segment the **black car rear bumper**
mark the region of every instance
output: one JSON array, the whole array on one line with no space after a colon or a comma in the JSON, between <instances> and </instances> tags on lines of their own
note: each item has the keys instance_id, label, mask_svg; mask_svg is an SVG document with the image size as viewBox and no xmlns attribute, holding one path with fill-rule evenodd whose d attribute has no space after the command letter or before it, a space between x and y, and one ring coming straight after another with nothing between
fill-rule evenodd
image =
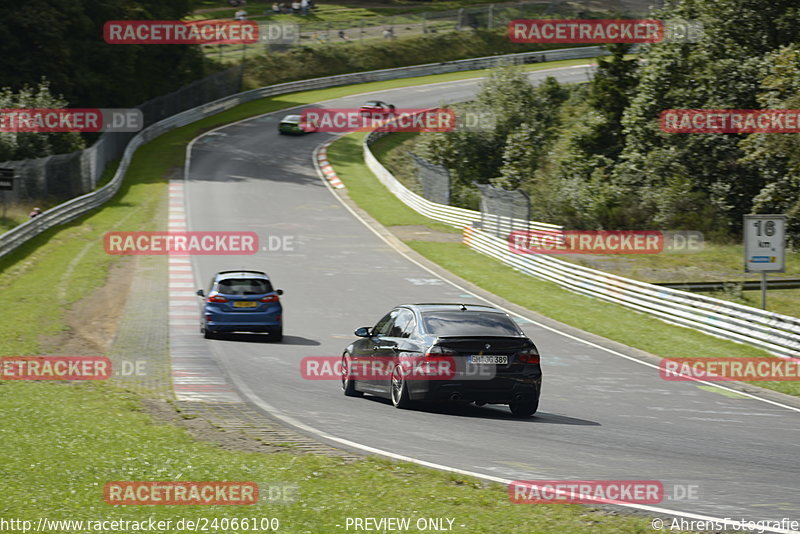
<instances>
[{"instance_id":1,"label":"black car rear bumper","mask_svg":"<svg viewBox=\"0 0 800 534\"><path fill-rule=\"evenodd\" d=\"M520 401L538 399L541 391L541 376L532 378L497 378L487 381L468 380L464 381L408 381L410 398L414 400L427 401L460 401L505 404L514 401Z\"/></svg>"}]
</instances>

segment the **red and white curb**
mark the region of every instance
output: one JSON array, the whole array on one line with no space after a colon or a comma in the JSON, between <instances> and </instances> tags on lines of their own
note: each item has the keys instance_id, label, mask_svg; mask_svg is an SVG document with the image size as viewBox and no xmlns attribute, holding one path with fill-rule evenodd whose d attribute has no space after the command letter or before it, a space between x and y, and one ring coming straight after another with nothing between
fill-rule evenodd
<instances>
[{"instance_id":1,"label":"red and white curb","mask_svg":"<svg viewBox=\"0 0 800 534\"><path fill-rule=\"evenodd\" d=\"M176 255L170 254L168 258L168 325L172 383L176 399L180 401L197 401L213 403L228 402L242 402L240 397L230 385L211 354L199 329L200 323L200 299L196 294L191 257L187 255ZM169 186L168 232L187 232L187 226L183 180L171 180Z\"/></svg>"},{"instance_id":2,"label":"red and white curb","mask_svg":"<svg viewBox=\"0 0 800 534\"><path fill-rule=\"evenodd\" d=\"M319 148L317 156L319 167L324 176L329 182L333 188L340 189L345 187L341 181L327 158L327 147L334 141L332 140L325 143Z\"/></svg>"}]
</instances>

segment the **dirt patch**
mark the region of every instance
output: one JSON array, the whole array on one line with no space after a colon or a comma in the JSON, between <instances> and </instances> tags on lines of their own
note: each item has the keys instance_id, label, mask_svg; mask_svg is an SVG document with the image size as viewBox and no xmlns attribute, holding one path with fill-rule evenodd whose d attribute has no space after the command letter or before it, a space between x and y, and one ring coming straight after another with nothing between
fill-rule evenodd
<instances>
[{"instance_id":1,"label":"dirt patch","mask_svg":"<svg viewBox=\"0 0 800 534\"><path fill-rule=\"evenodd\" d=\"M39 340L43 355L107 355L114 339L119 325L136 268L136 257L124 257L112 264L106 283L70 307L66 312L65 321L67 330L54 336L44 336Z\"/></svg>"},{"instance_id":2,"label":"dirt patch","mask_svg":"<svg viewBox=\"0 0 800 534\"><path fill-rule=\"evenodd\" d=\"M172 424L185 429L197 440L211 442L226 450L246 452L274 453L281 452L298 452L286 447L274 446L244 435L241 431L230 430L217 427L202 417L192 416L185 416L178 412L173 404L164 400L148 399L142 399L142 405L147 413L159 422Z\"/></svg>"},{"instance_id":3,"label":"dirt patch","mask_svg":"<svg viewBox=\"0 0 800 534\"><path fill-rule=\"evenodd\" d=\"M460 243L462 240L462 235L457 233L451 233L432 229L422 225L397 225L386 227L400 239L404 241L417 241L440 242L453 242Z\"/></svg>"}]
</instances>

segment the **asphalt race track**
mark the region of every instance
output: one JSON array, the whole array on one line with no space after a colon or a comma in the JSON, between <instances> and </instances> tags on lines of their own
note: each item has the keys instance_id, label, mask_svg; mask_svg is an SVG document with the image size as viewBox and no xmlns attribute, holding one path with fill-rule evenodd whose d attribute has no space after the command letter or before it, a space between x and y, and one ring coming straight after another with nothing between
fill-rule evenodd
<instances>
[{"instance_id":1,"label":"asphalt race track","mask_svg":"<svg viewBox=\"0 0 800 534\"><path fill-rule=\"evenodd\" d=\"M203 135L193 143L185 190L189 230L255 231L266 246L267 236L290 236L294 250L265 251L253 256L193 256L194 278L203 289L216 271L243 267L268 271L276 287L284 289L285 336L282 344L267 343L258 335L244 335L205 342L245 398L330 435L416 459L506 479L661 480L670 496L674 485L697 485L697 500L664 501L659 507L738 520L800 518L800 425L797 410L684 382L661 381L657 370L523 320L524 331L539 345L545 379L539 413L528 420L513 418L506 406L405 411L393 408L389 402L367 396L361 399L343 397L338 381L308 381L300 376L300 360L307 356L340 356L356 327L371 325L395 304L419 302L477 302L475 298L405 258L350 213L319 178L312 163L312 150L332 135L320 133L299 137L278 136L277 123L286 111L250 119ZM385 91L326 102L325 107L354 107L374 97L402 107L424 107L468 99L479 85L469 80ZM587 80L585 66L531 74L534 81L553 74L562 82Z\"/></svg>"}]
</instances>

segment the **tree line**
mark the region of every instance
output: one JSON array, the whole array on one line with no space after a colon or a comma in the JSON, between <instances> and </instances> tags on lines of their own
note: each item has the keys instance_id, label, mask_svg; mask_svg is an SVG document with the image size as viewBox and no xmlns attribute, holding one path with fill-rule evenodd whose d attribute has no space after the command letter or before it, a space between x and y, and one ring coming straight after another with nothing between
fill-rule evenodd
<instances>
[{"instance_id":1,"label":"tree line","mask_svg":"<svg viewBox=\"0 0 800 534\"><path fill-rule=\"evenodd\" d=\"M793 133L753 134L679 134L662 132L658 118L663 109L800 109L800 8L795 0L715 0L684 0L653 17L701 20L706 35L697 43L662 42L646 46L636 60L626 56L627 45L608 45L611 55L601 59L591 83L565 87L551 78L533 88L522 72L508 68L493 73L485 82L476 100L465 107L495 115L493 128L420 135L414 151L452 170L454 201L465 207L477 207L476 183L490 183L509 189L521 188L530 193L534 218L578 229L641 229L700 230L712 239L729 239L739 234L744 213L788 213L790 238L796 243L800 241L800 135Z\"/></svg>"}]
</instances>

